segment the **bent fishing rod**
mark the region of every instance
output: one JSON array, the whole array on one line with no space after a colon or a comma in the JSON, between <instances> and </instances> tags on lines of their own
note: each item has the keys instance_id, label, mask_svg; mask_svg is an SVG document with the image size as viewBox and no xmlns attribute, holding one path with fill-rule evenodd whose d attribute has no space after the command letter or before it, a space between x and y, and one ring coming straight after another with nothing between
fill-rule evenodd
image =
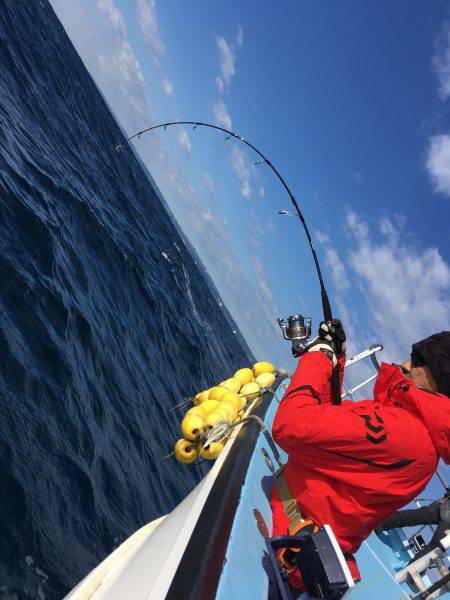
<instances>
[{"instance_id":1,"label":"bent fishing rod","mask_svg":"<svg viewBox=\"0 0 450 600\"><path fill-rule=\"evenodd\" d=\"M161 128L165 129L170 126L191 125L194 131L198 127L204 127L220 131L227 135L226 140L233 138L241 142L253 150L274 173L288 194L304 229L314 261L320 285L322 305L324 321L330 321L332 318L332 313L315 248L306 222L295 197L278 170L268 158L253 144L234 132L225 128L213 124L197 121L177 121L158 124L147 128L140 131L127 138L118 144L115 149L117 153L126 145L135 138L139 138L144 134ZM334 400L335 405L341 403L339 378L337 369L333 369L332 378L332 384ZM260 161L254 164L260 164Z\"/></svg>"}]
</instances>

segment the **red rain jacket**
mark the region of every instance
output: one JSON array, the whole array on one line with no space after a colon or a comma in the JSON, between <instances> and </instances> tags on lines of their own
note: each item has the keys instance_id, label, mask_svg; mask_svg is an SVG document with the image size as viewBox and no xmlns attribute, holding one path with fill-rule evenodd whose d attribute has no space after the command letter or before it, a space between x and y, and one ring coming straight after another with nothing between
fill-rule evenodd
<instances>
[{"instance_id":1,"label":"red rain jacket","mask_svg":"<svg viewBox=\"0 0 450 600\"><path fill-rule=\"evenodd\" d=\"M325 354L317 351L305 354L301 359L277 411L273 425L273 438L289 456L285 471L288 485L304 514L319 525L327 524L331 526L344 553L353 554L376 526L384 522L388 516L415 498L425 487L437 468L439 458L450 464L450 399L444 395L417 388L413 382L405 378L398 367L383 362L374 389L374 399L357 402L343 401L341 406L332 405L330 398L331 361ZM273 535L288 534L288 520L285 515L275 486L271 501L273 516ZM353 557L348 557L350 569L354 578L360 579ZM346 357L340 357L341 382Z\"/></svg>"}]
</instances>

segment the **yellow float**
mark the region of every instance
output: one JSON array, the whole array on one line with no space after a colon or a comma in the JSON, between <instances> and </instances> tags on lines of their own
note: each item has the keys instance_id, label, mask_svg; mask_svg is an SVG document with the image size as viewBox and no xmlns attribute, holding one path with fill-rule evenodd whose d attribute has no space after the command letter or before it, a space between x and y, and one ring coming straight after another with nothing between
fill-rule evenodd
<instances>
[{"instance_id":1,"label":"yellow float","mask_svg":"<svg viewBox=\"0 0 450 600\"><path fill-rule=\"evenodd\" d=\"M217 422L225 420L227 421L229 420L227 415L228 414L223 411L219 412L214 411L209 414L205 420L205 429L207 430L211 429L215 426Z\"/></svg>"},{"instance_id":2,"label":"yellow float","mask_svg":"<svg viewBox=\"0 0 450 600\"><path fill-rule=\"evenodd\" d=\"M243 386L240 391L240 395L244 398L246 404L250 402L256 398L259 394L260 388L259 384L255 382L250 382Z\"/></svg>"},{"instance_id":3,"label":"yellow float","mask_svg":"<svg viewBox=\"0 0 450 600\"><path fill-rule=\"evenodd\" d=\"M212 460L217 459L224 447L224 442L211 442L208 446L204 447L200 454L204 459Z\"/></svg>"},{"instance_id":4,"label":"yellow float","mask_svg":"<svg viewBox=\"0 0 450 600\"><path fill-rule=\"evenodd\" d=\"M276 370L273 364L268 362L258 362L253 365L253 376L256 378L260 375L264 373L272 373Z\"/></svg>"},{"instance_id":5,"label":"yellow float","mask_svg":"<svg viewBox=\"0 0 450 600\"><path fill-rule=\"evenodd\" d=\"M214 428L219 421L225 421L229 423L236 423L242 418L246 406L261 394L261 388L269 388L275 380L274 367L271 363L262 361L254 364L252 369L244 368L237 370L234 376L207 390L197 393L194 399L194 406L187 411L181 423L181 431L184 437L176 442L174 449L174 456L178 462L186 464L193 463L199 455L209 460L213 460L217 458L224 447L227 438L218 442L212 442L206 447L201 450L200 436Z\"/></svg>"},{"instance_id":6,"label":"yellow float","mask_svg":"<svg viewBox=\"0 0 450 600\"><path fill-rule=\"evenodd\" d=\"M206 390L195 395L195 404L200 404L207 400L208 400L209 390Z\"/></svg>"},{"instance_id":7,"label":"yellow float","mask_svg":"<svg viewBox=\"0 0 450 600\"><path fill-rule=\"evenodd\" d=\"M196 415L204 419L205 419L208 414L208 411L204 409L205 408L201 405L197 405L190 409L186 412L185 416L190 415Z\"/></svg>"},{"instance_id":8,"label":"yellow float","mask_svg":"<svg viewBox=\"0 0 450 600\"><path fill-rule=\"evenodd\" d=\"M220 387L223 387L229 391L231 391L237 393L239 392L242 386L242 385L239 379L234 377L228 379L220 384Z\"/></svg>"},{"instance_id":9,"label":"yellow float","mask_svg":"<svg viewBox=\"0 0 450 600\"><path fill-rule=\"evenodd\" d=\"M230 391L223 395L220 401L221 404L225 402L225 403L228 402L233 404L238 411L242 408L242 400L239 394Z\"/></svg>"},{"instance_id":10,"label":"yellow float","mask_svg":"<svg viewBox=\"0 0 450 600\"><path fill-rule=\"evenodd\" d=\"M216 412L222 413L227 415L227 419L231 422L236 418L238 411L234 404L226 402L224 403L220 402L219 406L215 409L215 413Z\"/></svg>"},{"instance_id":11,"label":"yellow float","mask_svg":"<svg viewBox=\"0 0 450 600\"><path fill-rule=\"evenodd\" d=\"M249 368L243 368L239 370L234 374L233 378L235 378L239 380L242 386L248 383L252 380L253 376L253 371Z\"/></svg>"},{"instance_id":12,"label":"yellow float","mask_svg":"<svg viewBox=\"0 0 450 600\"><path fill-rule=\"evenodd\" d=\"M216 400L220 401L221 397L227 392L227 389L223 387L219 386L212 387L209 391L208 399L212 400Z\"/></svg>"},{"instance_id":13,"label":"yellow float","mask_svg":"<svg viewBox=\"0 0 450 600\"><path fill-rule=\"evenodd\" d=\"M219 405L219 401L217 400L207 400L203 402L198 406L205 410L207 414L208 414L214 410Z\"/></svg>"},{"instance_id":14,"label":"yellow float","mask_svg":"<svg viewBox=\"0 0 450 600\"><path fill-rule=\"evenodd\" d=\"M184 464L190 464L195 461L198 456L198 450L196 446L189 441L181 437L176 443L174 447L174 455L177 461Z\"/></svg>"},{"instance_id":15,"label":"yellow float","mask_svg":"<svg viewBox=\"0 0 450 600\"><path fill-rule=\"evenodd\" d=\"M203 418L195 414L189 414L184 417L181 426L181 431L184 437L189 440L194 440L204 431L205 421Z\"/></svg>"},{"instance_id":16,"label":"yellow float","mask_svg":"<svg viewBox=\"0 0 450 600\"><path fill-rule=\"evenodd\" d=\"M275 380L275 375L272 373L262 373L262 374L257 377L256 376L255 382L257 383L262 387L271 387L271 386Z\"/></svg>"}]
</instances>

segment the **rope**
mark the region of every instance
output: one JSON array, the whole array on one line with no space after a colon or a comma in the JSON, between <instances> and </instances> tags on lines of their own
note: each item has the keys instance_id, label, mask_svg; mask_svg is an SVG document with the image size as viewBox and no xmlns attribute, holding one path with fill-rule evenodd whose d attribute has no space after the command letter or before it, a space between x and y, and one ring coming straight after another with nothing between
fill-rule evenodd
<instances>
[{"instance_id":1,"label":"rope","mask_svg":"<svg viewBox=\"0 0 450 600\"><path fill-rule=\"evenodd\" d=\"M212 429L206 436L203 443L203 447L206 447L212 443L221 441L229 435L235 427L242 425L246 423L255 422L263 433L268 443L279 466L282 467L283 465L280 455L270 433L262 419L255 415L249 415L236 422L231 423L225 420L218 421Z\"/></svg>"},{"instance_id":2,"label":"rope","mask_svg":"<svg viewBox=\"0 0 450 600\"><path fill-rule=\"evenodd\" d=\"M274 374L276 377L280 376L284 376L290 378L292 378L292 373L284 369L274 370Z\"/></svg>"},{"instance_id":3,"label":"rope","mask_svg":"<svg viewBox=\"0 0 450 600\"><path fill-rule=\"evenodd\" d=\"M196 398L185 398L182 402L178 404L171 408L169 412L174 413L180 411L187 405L192 402L195 406ZM291 373L285 370L281 369L274 372L275 376L281 376L279 375L285 376L292 377ZM267 392L274 393L270 387L265 388L263 387L258 390L258 396ZM251 392L247 394L237 394L243 398L246 398L250 396L254 396L255 392ZM197 406L201 406L201 402L200 404ZM220 400L217 401L220 402Z\"/></svg>"}]
</instances>

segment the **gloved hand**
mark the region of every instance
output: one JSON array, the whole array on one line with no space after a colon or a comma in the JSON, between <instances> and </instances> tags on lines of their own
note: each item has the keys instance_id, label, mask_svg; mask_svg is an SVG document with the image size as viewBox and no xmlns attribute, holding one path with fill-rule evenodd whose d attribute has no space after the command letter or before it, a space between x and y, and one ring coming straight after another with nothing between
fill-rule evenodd
<instances>
[{"instance_id":1,"label":"gloved hand","mask_svg":"<svg viewBox=\"0 0 450 600\"><path fill-rule=\"evenodd\" d=\"M333 319L330 321L324 321L320 323L318 331L319 338L324 341L334 345L335 350L338 355L345 353L346 349L346 336L341 321L338 319Z\"/></svg>"},{"instance_id":2,"label":"gloved hand","mask_svg":"<svg viewBox=\"0 0 450 600\"><path fill-rule=\"evenodd\" d=\"M314 351L319 351L325 354L331 361L334 369L337 365L337 359L335 351L334 351L331 343L319 337L317 337L304 348L303 353Z\"/></svg>"},{"instance_id":3,"label":"gloved hand","mask_svg":"<svg viewBox=\"0 0 450 600\"><path fill-rule=\"evenodd\" d=\"M320 323L318 331L319 336L316 338L306 346L303 352L320 351L327 355L332 362L333 368L337 366L337 357L345 353L346 343L346 335L339 319L333 319L330 321L324 321Z\"/></svg>"}]
</instances>

